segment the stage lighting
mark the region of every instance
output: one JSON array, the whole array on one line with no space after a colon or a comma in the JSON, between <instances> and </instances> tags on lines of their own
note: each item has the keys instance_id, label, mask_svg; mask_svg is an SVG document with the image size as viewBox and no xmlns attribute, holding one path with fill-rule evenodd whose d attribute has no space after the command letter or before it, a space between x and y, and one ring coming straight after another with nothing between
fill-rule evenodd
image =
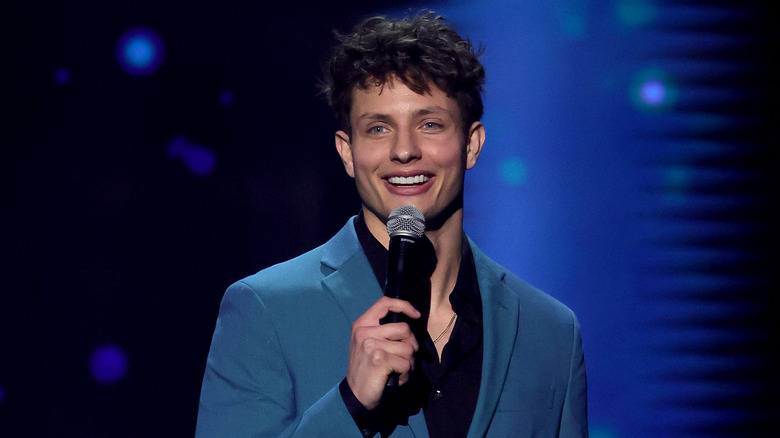
<instances>
[{"instance_id":1,"label":"stage lighting","mask_svg":"<svg viewBox=\"0 0 780 438\"><path fill-rule=\"evenodd\" d=\"M89 367L94 379L99 383L106 385L116 383L123 379L128 369L128 359L126 354L122 348L113 344L106 344L94 350L90 358Z\"/></svg>"},{"instance_id":2,"label":"stage lighting","mask_svg":"<svg viewBox=\"0 0 780 438\"><path fill-rule=\"evenodd\" d=\"M67 84L70 80L70 71L64 68L60 68L56 70L55 75L55 81L59 84L63 84L61 85Z\"/></svg>"},{"instance_id":3,"label":"stage lighting","mask_svg":"<svg viewBox=\"0 0 780 438\"><path fill-rule=\"evenodd\" d=\"M523 184L527 178L527 167L519 158L513 157L509 157L504 159L500 166L500 176L502 181L509 186L518 186Z\"/></svg>"},{"instance_id":4,"label":"stage lighting","mask_svg":"<svg viewBox=\"0 0 780 438\"><path fill-rule=\"evenodd\" d=\"M179 137L173 140L169 145L167 151L167 157L172 160L181 160L192 174L198 176L204 176L212 173L215 167L216 161L216 157L210 150L203 146L195 144L184 138Z\"/></svg>"},{"instance_id":5,"label":"stage lighting","mask_svg":"<svg viewBox=\"0 0 780 438\"><path fill-rule=\"evenodd\" d=\"M658 17L658 7L655 2L648 0L623 0L617 4L616 11L619 20L624 24L631 27L639 27L653 22Z\"/></svg>"},{"instance_id":6,"label":"stage lighting","mask_svg":"<svg viewBox=\"0 0 780 438\"><path fill-rule=\"evenodd\" d=\"M632 102L637 109L648 111L664 111L670 109L676 104L679 92L676 85L670 76L661 69L651 68L639 72L635 77L630 92Z\"/></svg>"},{"instance_id":7,"label":"stage lighting","mask_svg":"<svg viewBox=\"0 0 780 438\"><path fill-rule=\"evenodd\" d=\"M157 33L150 29L144 28L133 28L124 33L120 38L116 47L116 54L118 62L125 72L134 76L147 76L153 73L159 68L163 61L165 56L162 40Z\"/></svg>"},{"instance_id":8,"label":"stage lighting","mask_svg":"<svg viewBox=\"0 0 780 438\"><path fill-rule=\"evenodd\" d=\"M232 92L228 91L223 91L219 96L219 101L222 106L228 106L233 103L234 96Z\"/></svg>"}]
</instances>

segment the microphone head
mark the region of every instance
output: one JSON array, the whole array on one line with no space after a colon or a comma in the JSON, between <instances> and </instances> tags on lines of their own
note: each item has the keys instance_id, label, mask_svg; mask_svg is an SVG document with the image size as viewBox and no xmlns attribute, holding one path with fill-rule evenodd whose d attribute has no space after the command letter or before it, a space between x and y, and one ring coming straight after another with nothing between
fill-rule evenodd
<instances>
[{"instance_id":1,"label":"microphone head","mask_svg":"<svg viewBox=\"0 0 780 438\"><path fill-rule=\"evenodd\" d=\"M390 237L401 236L411 237L417 239L421 237L425 230L425 221L424 216L420 210L413 206L409 205L405 205L395 208L388 217L387 226L387 230Z\"/></svg>"}]
</instances>

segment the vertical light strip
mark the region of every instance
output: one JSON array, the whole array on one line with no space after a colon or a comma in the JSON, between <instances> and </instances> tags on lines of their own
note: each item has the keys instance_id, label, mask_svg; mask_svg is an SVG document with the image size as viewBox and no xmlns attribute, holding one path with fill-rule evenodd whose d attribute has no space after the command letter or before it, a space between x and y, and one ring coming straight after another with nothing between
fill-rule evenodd
<instances>
[{"instance_id":1,"label":"vertical light strip","mask_svg":"<svg viewBox=\"0 0 780 438\"><path fill-rule=\"evenodd\" d=\"M696 6L667 1L653 31L664 44L655 46L648 58L663 67L663 73L640 80L643 102L650 107L669 106L649 116L642 130L646 137L646 205L644 217L649 252L643 274L644 279L646 351L653 363L646 395L649 428L647 436L725 436L762 435L770 429L769 414L775 402L770 388L777 383L769 357L776 359L777 342L771 333L777 308L768 306L777 246L776 209L769 189L778 160L766 140L766 64L760 32L761 15L749 5L722 7L723 2L697 2ZM673 92L674 102L664 102Z\"/></svg>"}]
</instances>

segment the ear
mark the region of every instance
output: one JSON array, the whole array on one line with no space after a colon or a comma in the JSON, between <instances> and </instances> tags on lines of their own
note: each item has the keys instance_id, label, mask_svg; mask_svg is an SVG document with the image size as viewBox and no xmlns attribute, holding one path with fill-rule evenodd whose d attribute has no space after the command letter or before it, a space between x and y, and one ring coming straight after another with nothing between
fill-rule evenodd
<instances>
[{"instance_id":1,"label":"ear","mask_svg":"<svg viewBox=\"0 0 780 438\"><path fill-rule=\"evenodd\" d=\"M466 168L471 169L476 163L481 151L483 145L485 141L485 130L484 126L481 122L476 121L470 127L466 145Z\"/></svg>"},{"instance_id":2,"label":"ear","mask_svg":"<svg viewBox=\"0 0 780 438\"><path fill-rule=\"evenodd\" d=\"M344 131L338 130L335 135L335 144L337 151L341 158L343 164L347 173L350 177L354 178L354 168L351 147L349 136Z\"/></svg>"}]
</instances>

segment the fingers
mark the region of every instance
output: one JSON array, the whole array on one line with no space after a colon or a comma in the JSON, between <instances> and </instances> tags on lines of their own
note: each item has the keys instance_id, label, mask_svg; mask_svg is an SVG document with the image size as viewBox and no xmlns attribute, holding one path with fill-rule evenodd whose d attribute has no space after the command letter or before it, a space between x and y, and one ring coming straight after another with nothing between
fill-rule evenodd
<instances>
[{"instance_id":1,"label":"fingers","mask_svg":"<svg viewBox=\"0 0 780 438\"><path fill-rule=\"evenodd\" d=\"M407 301L383 296L376 302L359 318L355 322L352 326L375 325L379 324L379 320L384 317L390 312L403 314L413 319L417 319L421 316L420 312L416 309Z\"/></svg>"},{"instance_id":2,"label":"fingers","mask_svg":"<svg viewBox=\"0 0 780 438\"><path fill-rule=\"evenodd\" d=\"M414 359L414 353L418 347L414 337L402 336L403 340L390 340L381 338L381 332L377 330L360 330L353 339L353 343L350 347L350 359L347 377L347 382L358 400L369 410L378 406L388 379L392 373L399 373L399 385L409 380L409 373L413 369ZM383 330L390 329L397 331L392 325L409 327L404 322L377 327Z\"/></svg>"},{"instance_id":3,"label":"fingers","mask_svg":"<svg viewBox=\"0 0 780 438\"><path fill-rule=\"evenodd\" d=\"M380 326L368 327L357 327L353 335L352 343L366 353L370 355L378 351L405 358L411 358L415 352L420 348L415 337L406 323L394 323Z\"/></svg>"},{"instance_id":4,"label":"fingers","mask_svg":"<svg viewBox=\"0 0 780 438\"><path fill-rule=\"evenodd\" d=\"M350 356L347 377L347 382L358 400L369 410L378 406L389 376L393 373L399 373L399 384L405 383L408 379L414 363L414 354L420 346L407 323L392 323L380 325L379 321L389 312L401 313L415 319L422 315L407 301L382 297L353 323L350 346Z\"/></svg>"}]
</instances>

